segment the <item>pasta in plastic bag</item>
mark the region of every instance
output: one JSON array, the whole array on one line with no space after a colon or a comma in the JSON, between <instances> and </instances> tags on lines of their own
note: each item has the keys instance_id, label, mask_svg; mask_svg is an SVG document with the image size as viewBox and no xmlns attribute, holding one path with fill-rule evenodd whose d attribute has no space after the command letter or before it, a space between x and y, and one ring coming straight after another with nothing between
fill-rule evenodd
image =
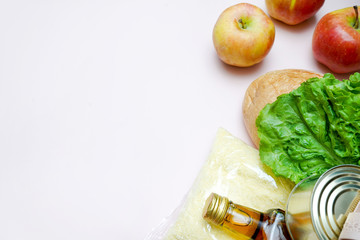
<instances>
[{"instance_id":1,"label":"pasta in plastic bag","mask_svg":"<svg viewBox=\"0 0 360 240\"><path fill-rule=\"evenodd\" d=\"M258 151L232 135L225 130L220 128L217 133L210 155L208 159L203 166L193 185L179 207L156 228L149 234L145 240L233 240L234 238L220 228L212 225L203 220L202 215L203 207L208 196L213 192L227 197L237 203L263 212L269 209L276 208L285 209L288 197L294 185L292 182L281 177L275 177L271 170L260 161Z\"/></svg>"}]
</instances>

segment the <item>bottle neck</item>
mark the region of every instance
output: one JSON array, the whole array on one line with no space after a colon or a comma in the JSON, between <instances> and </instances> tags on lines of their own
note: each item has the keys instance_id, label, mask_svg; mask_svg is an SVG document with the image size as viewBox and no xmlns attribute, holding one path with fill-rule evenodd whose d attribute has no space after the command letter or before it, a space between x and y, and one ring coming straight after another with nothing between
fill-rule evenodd
<instances>
[{"instance_id":1,"label":"bottle neck","mask_svg":"<svg viewBox=\"0 0 360 240\"><path fill-rule=\"evenodd\" d=\"M244 240L251 239L262 239L260 232L261 228L261 224L265 215L250 208L249 208L233 203L226 198L213 193L212 193L207 200L204 209L203 216L205 220L212 223L223 227L229 230L239 238Z\"/></svg>"},{"instance_id":2,"label":"bottle neck","mask_svg":"<svg viewBox=\"0 0 360 240\"><path fill-rule=\"evenodd\" d=\"M242 237L242 239L262 239L261 232L262 223L264 220L264 214L261 213L253 209L249 208L230 202L230 206L224 220L222 226Z\"/></svg>"}]
</instances>

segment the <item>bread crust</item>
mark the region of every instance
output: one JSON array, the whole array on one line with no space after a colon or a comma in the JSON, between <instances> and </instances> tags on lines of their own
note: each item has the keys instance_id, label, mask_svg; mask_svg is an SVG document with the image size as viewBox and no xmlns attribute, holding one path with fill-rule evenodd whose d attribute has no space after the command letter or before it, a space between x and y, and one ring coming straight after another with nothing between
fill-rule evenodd
<instances>
[{"instance_id":1,"label":"bread crust","mask_svg":"<svg viewBox=\"0 0 360 240\"><path fill-rule=\"evenodd\" d=\"M243 113L244 122L248 133L252 141L258 149L260 140L257 134L256 119L260 111L264 108L266 104L274 102L277 98L279 96L283 94L288 93L300 86L302 82L303 82L310 78L317 77L321 77L324 75L317 73L300 69L285 69L281 70L277 70L266 73L262 75L252 82L247 89L244 98L242 107Z\"/></svg>"}]
</instances>

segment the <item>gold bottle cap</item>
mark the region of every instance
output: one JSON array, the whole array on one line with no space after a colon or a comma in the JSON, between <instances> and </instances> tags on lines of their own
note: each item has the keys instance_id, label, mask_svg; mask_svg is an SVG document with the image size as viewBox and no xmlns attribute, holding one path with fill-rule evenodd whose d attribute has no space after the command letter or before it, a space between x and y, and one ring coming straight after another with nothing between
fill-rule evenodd
<instances>
[{"instance_id":1,"label":"gold bottle cap","mask_svg":"<svg viewBox=\"0 0 360 240\"><path fill-rule=\"evenodd\" d=\"M212 192L206 201L203 211L203 218L206 220L216 224L222 224L222 221L223 222L230 204L230 200L225 197L220 196Z\"/></svg>"}]
</instances>

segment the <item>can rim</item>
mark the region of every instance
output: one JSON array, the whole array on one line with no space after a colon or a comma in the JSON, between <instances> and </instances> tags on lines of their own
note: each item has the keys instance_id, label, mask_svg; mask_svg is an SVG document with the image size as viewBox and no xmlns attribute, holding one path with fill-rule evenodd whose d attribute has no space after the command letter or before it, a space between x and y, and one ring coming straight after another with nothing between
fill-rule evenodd
<instances>
[{"instance_id":1,"label":"can rim","mask_svg":"<svg viewBox=\"0 0 360 240\"><path fill-rule=\"evenodd\" d=\"M315 211L313 210L318 210L318 206L322 205L318 202L314 203L314 202L318 196L317 196L319 191L323 192L325 187L330 183L321 181L327 177L328 177L329 173L332 172L337 169L342 168L355 168L359 170L360 170L360 166L352 164L342 164L344 165L340 165L333 167L329 169L318 177L318 179L315 184L311 194L310 203L309 201L311 212L310 210L312 225L313 229L317 236L319 240L327 239L329 239L324 237L324 234L327 235L326 232L319 231L324 229L325 227L320 221L321 217L319 216L315 217ZM315 176L311 176L309 177L305 179L308 179Z\"/></svg>"}]
</instances>

